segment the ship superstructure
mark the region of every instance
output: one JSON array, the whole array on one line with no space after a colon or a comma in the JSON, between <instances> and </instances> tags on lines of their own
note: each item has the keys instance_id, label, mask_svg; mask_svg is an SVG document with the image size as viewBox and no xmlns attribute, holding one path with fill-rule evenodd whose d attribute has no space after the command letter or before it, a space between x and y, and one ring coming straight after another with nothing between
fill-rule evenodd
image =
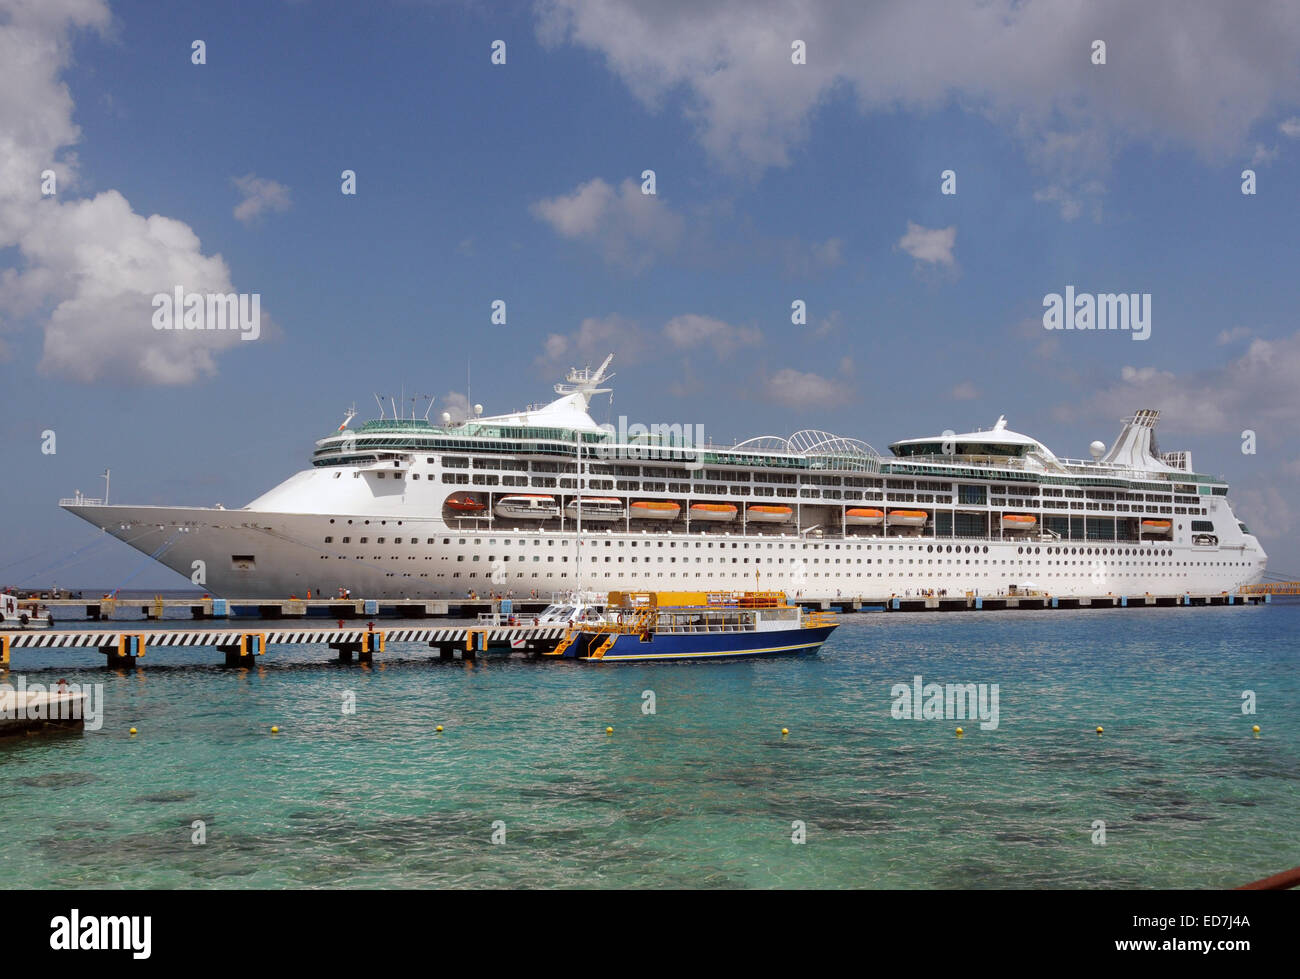
<instances>
[{"instance_id":1,"label":"ship superstructure","mask_svg":"<svg viewBox=\"0 0 1300 979\"><path fill-rule=\"evenodd\" d=\"M1217 593L1260 580L1267 558L1256 537L1234 516L1224 479L1195 472L1189 452L1159 452L1155 438L1158 411L1136 411L1109 449L1094 441L1089 459L1059 458L1041 443L998 422L991 430L901 440L884 457L865 442L818 431L755 438L730 446L702 444L677 428L620 436L592 420L588 404L608 380L609 358L598 370L571 370L552 402L514 413L453 420L382 418L319 439L309 467L239 509L123 506L76 498L60 504L220 596L240 598L336 593L378 598L526 597L580 589L639 591L761 588L786 591L794 598L881 597L934 593L991 595L1028 586L1055 595Z\"/></svg>"}]
</instances>

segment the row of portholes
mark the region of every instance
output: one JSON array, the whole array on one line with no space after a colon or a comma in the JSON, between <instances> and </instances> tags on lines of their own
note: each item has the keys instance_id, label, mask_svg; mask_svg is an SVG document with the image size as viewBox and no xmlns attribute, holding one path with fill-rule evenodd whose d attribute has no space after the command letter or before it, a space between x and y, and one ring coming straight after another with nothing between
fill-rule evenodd
<instances>
[{"instance_id":1,"label":"row of portholes","mask_svg":"<svg viewBox=\"0 0 1300 979\"><path fill-rule=\"evenodd\" d=\"M1172 549L1163 549L1136 551L1125 551L1114 548L1050 547L1045 551L1049 555L1056 554L1108 556L1123 556L1127 554L1143 554L1151 556L1172 556ZM1029 553L1036 554L1040 552L1040 548L1020 548L1018 553Z\"/></svg>"},{"instance_id":2,"label":"row of portholes","mask_svg":"<svg viewBox=\"0 0 1300 979\"><path fill-rule=\"evenodd\" d=\"M401 526L403 522L401 519L396 521L397 526ZM354 521L352 519L348 519L346 524L352 525ZM368 525L372 522L368 519L364 520L364 525ZM387 521L385 520L381 520L378 522L382 525L386 525ZM330 523L333 524L336 522L335 518L330 518Z\"/></svg>"},{"instance_id":3,"label":"row of portholes","mask_svg":"<svg viewBox=\"0 0 1300 979\"><path fill-rule=\"evenodd\" d=\"M956 545L956 553L972 553L972 546L968 545L964 546L964 552L962 545ZM988 546L983 546L982 551L979 545L975 545L973 549L974 553L988 553ZM945 553L945 545L937 545L937 549L939 553ZM946 552L950 553L954 551L954 545L946 545ZM936 550L936 545L927 545L927 551L932 552Z\"/></svg>"}]
</instances>

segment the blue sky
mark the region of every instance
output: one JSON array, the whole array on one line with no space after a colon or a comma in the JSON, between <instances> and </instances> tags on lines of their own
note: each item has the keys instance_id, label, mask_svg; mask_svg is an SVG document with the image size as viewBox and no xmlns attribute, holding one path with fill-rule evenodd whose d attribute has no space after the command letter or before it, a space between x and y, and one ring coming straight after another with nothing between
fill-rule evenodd
<instances>
[{"instance_id":1,"label":"blue sky","mask_svg":"<svg viewBox=\"0 0 1300 979\"><path fill-rule=\"evenodd\" d=\"M1161 448L1192 448L1198 469L1229 476L1234 502L1270 552L1272 570L1299 572L1300 338L1295 320L1300 91L1300 11L1282 4L1245 15L1162 4L947 4L940 18L907 4L665 3L646 13L620 1L519 4L256 2L0 2L0 337L3 449L10 466L0 583L151 587L185 583L122 544L101 546L82 564L58 563L99 533L54 505L77 488L99 496L96 475L111 466L114 502L241 505L305 465L314 439L333 429L352 402L369 418L375 392L435 395L435 412L463 407L466 382L490 414L546 399L563 369L617 352L614 406L597 401L596 420L700 424L717 441L819 427L885 447L897 438L990 426L1000 414L1062 455L1082 456L1136 407L1162 409ZM183 280L193 290L260 293L264 334L254 342L153 331L148 297ZM1065 289L1152 294L1152 337L1044 331L1042 297ZM42 200L39 173L58 172L58 193ZM807 41L807 65L790 64L791 38ZM789 322L794 299L808 303L808 325ZM339 193L343 169L357 172L356 196ZM489 323L494 299L507 302L507 324ZM1255 170L1258 194L1240 193L1244 168ZM1089 58L1096 38L1109 39L1105 65ZM640 193L644 169L655 170L657 195ZM945 169L956 171L957 194L939 193ZM495 39L506 41L506 65L489 61ZM207 64L191 64L193 40L205 41ZM1257 432L1257 453L1241 452L1245 429ZM40 452L50 429L58 451Z\"/></svg>"}]
</instances>

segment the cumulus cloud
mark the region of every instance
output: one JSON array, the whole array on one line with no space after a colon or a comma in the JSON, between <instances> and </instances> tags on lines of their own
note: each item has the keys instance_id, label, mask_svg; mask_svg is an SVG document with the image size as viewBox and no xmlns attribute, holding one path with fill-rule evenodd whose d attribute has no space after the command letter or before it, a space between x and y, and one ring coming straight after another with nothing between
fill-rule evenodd
<instances>
[{"instance_id":1,"label":"cumulus cloud","mask_svg":"<svg viewBox=\"0 0 1300 979\"><path fill-rule=\"evenodd\" d=\"M238 331L154 331L152 297L182 287L186 292L227 294L234 291L224 259L203 254L198 237L185 223L159 215L139 216L121 194L111 189L88 199L69 198L77 179L77 162L72 150L81 134L72 121L73 102L60 76L70 61L70 37L77 30L108 31L111 15L103 0L0 0L0 248L15 248L21 264L0 274L0 311L10 324L40 323L45 333L39 371L87 383L105 377L145 383L179 384L216 372L216 354L239 343ZM45 168L57 172L58 195L41 197L39 176ZM263 314L263 332L271 324Z\"/></svg>"},{"instance_id":2,"label":"cumulus cloud","mask_svg":"<svg viewBox=\"0 0 1300 979\"><path fill-rule=\"evenodd\" d=\"M784 368L765 378L762 388L764 398L792 408L826 407L842 404L851 400L852 392L848 384L842 381L810 372L802 372L792 368Z\"/></svg>"},{"instance_id":3,"label":"cumulus cloud","mask_svg":"<svg viewBox=\"0 0 1300 979\"><path fill-rule=\"evenodd\" d=\"M1089 3L1025 3L1020 0L974 0L945 4L939 17L932 6L905 0L827 0L813 5L800 0L719 0L647 5L630 0L537 0L537 28L543 44L575 44L601 54L610 70L653 112L680 105L709 155L722 168L754 172L787 165L824 103L841 90L853 94L862 113L938 109L954 104L994 122L1016 136L1045 185L1041 199L1058 203L1064 216L1076 216L1101 187L1112 159L1128 143L1189 146L1209 159L1226 160L1243 148L1253 126L1300 95L1300 7L1285 3L1255 4L1247 14L1227 4L1187 5L1171 0L1095 0ZM791 64L791 44L795 39L806 42L806 65ZM1091 63L1094 38L1108 42L1106 65Z\"/></svg>"},{"instance_id":4,"label":"cumulus cloud","mask_svg":"<svg viewBox=\"0 0 1300 979\"><path fill-rule=\"evenodd\" d=\"M1111 420L1131 414L1136 408L1156 408L1162 411L1162 428L1186 434L1238 433L1247 428L1289 435L1300 422L1300 387L1295 383L1300 374L1300 331L1288 338L1277 340L1253 339L1242 356L1214 368L1185 375L1152 367L1123 366L1118 381L1100 390L1083 407L1085 413ZM1063 404L1054 409L1055 417L1065 422L1080 415L1079 404Z\"/></svg>"},{"instance_id":5,"label":"cumulus cloud","mask_svg":"<svg viewBox=\"0 0 1300 979\"><path fill-rule=\"evenodd\" d=\"M807 278L819 272L835 268L844 263L842 239L834 236L820 242L807 242L799 238L783 240L778 244L785 273L790 277Z\"/></svg>"},{"instance_id":6,"label":"cumulus cloud","mask_svg":"<svg viewBox=\"0 0 1300 979\"><path fill-rule=\"evenodd\" d=\"M1249 328L1242 326L1237 326L1219 332L1216 338L1217 345L1226 345L1247 337L1251 336L1253 331Z\"/></svg>"},{"instance_id":7,"label":"cumulus cloud","mask_svg":"<svg viewBox=\"0 0 1300 979\"><path fill-rule=\"evenodd\" d=\"M621 364L635 363L642 355L648 344L645 332L635 321L617 314L601 317L589 317L583 320L577 329L569 333L549 333L545 339L542 352L535 361L535 366L550 373L569 366L596 365L611 353L615 353L617 362Z\"/></svg>"},{"instance_id":8,"label":"cumulus cloud","mask_svg":"<svg viewBox=\"0 0 1300 979\"><path fill-rule=\"evenodd\" d=\"M956 267L953 252L955 244L956 226L938 229L928 229L908 221L907 231L896 245L920 263L941 264L950 268Z\"/></svg>"},{"instance_id":9,"label":"cumulus cloud","mask_svg":"<svg viewBox=\"0 0 1300 979\"><path fill-rule=\"evenodd\" d=\"M452 422L464 420L470 416L470 404L465 393L454 391L449 391L437 401L435 410L440 414L445 413L450 414Z\"/></svg>"},{"instance_id":10,"label":"cumulus cloud","mask_svg":"<svg viewBox=\"0 0 1300 979\"><path fill-rule=\"evenodd\" d=\"M671 318L663 328L664 337L677 349L689 349L704 345L711 346L719 358L733 355L744 348L755 346L761 342L762 334L756 328L734 325L715 318L696 314L684 314Z\"/></svg>"},{"instance_id":11,"label":"cumulus cloud","mask_svg":"<svg viewBox=\"0 0 1300 979\"><path fill-rule=\"evenodd\" d=\"M598 177L579 185L572 193L538 201L529 207L532 214L549 225L560 237L587 242L595 247L607 262L639 271L651 266L658 255L672 250L682 235L685 221L655 195L642 194L639 184L627 178L617 189Z\"/></svg>"},{"instance_id":12,"label":"cumulus cloud","mask_svg":"<svg viewBox=\"0 0 1300 979\"><path fill-rule=\"evenodd\" d=\"M232 182L240 192L242 199L233 212L235 218L245 224L252 224L263 212L286 212L291 206L290 192L288 187L273 180L262 178L250 173L241 177L232 178Z\"/></svg>"},{"instance_id":13,"label":"cumulus cloud","mask_svg":"<svg viewBox=\"0 0 1300 979\"><path fill-rule=\"evenodd\" d=\"M1268 165L1275 161L1280 154L1280 150L1275 146L1271 147L1267 147L1262 144L1257 142L1254 147L1251 159L1251 166Z\"/></svg>"}]
</instances>

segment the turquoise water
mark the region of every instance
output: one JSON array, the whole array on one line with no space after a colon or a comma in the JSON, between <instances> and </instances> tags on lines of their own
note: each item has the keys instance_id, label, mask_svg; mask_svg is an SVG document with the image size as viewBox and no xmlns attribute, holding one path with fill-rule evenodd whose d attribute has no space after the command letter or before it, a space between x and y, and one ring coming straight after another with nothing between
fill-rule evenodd
<instances>
[{"instance_id":1,"label":"turquoise water","mask_svg":"<svg viewBox=\"0 0 1300 979\"><path fill-rule=\"evenodd\" d=\"M372 668L335 666L324 647L271 651L253 671L221 669L214 650L151 650L139 670L109 673L96 653L15 651L11 679L105 683L106 718L99 732L0 742L0 860L8 887L680 886L685 887L1220 887L1243 883L1300 864L1300 679L1300 606L847 616L819 657L730 664L590 665L492 657L474 664L432 662L420 647L392 647ZM999 683L999 727L988 732L972 721L893 719L891 687L918 674L938 683ZM1243 690L1256 692L1258 715L1242 715ZM1093 820L1106 821L1106 845L1092 843ZM194 819L206 823L206 844L192 843ZM656 713L642 713L645 690L654 691ZM504 821L505 843L492 844L494 821ZM806 843L792 843L796 819L806 826ZM355 693L356 714L342 712L347 691Z\"/></svg>"}]
</instances>

